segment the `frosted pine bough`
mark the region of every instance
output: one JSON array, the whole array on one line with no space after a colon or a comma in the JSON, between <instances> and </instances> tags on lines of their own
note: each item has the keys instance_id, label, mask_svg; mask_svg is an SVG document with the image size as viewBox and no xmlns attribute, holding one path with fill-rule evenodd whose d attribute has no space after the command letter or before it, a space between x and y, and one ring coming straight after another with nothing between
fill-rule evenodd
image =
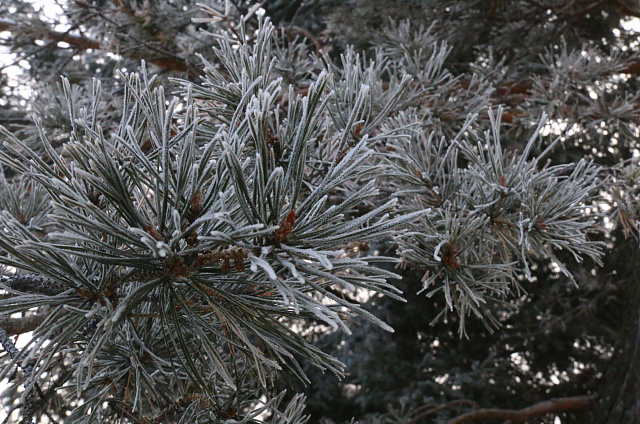
<instances>
[{"instance_id":1,"label":"frosted pine bough","mask_svg":"<svg viewBox=\"0 0 640 424\"><path fill-rule=\"evenodd\" d=\"M250 422L263 411L254 404L263 393L276 422L304 422L301 399L296 396L283 415L273 412L283 396L273 390L279 372L305 379L297 360L305 360L339 374L343 366L290 328L293 322L323 323L348 332L345 317L357 314L384 325L343 295L364 289L400 298L388 280L396 275L374 265L391 258L355 255L354 245L394 238L402 261L425 272L425 288L430 295L443 290L447 309L463 318L472 313L491 322L482 309L485 301L504 300L527 272L532 257L550 258L570 276L553 251L561 249L598 259L599 245L585 239L594 222L584 211L598 192L597 168L587 163L550 168L529 155L538 138L536 131L521 154L505 154L500 146L499 117L491 119L490 132L481 136L482 125L470 118L455 137L440 139L425 128L420 108L428 108L429 82L450 78L440 68L448 47L434 44L434 54L386 58L382 49L374 62L349 51L339 66L326 57L313 59L323 69L302 94L276 76L272 47L272 26L262 24L254 41L237 45L223 40L218 51L222 67L206 62L203 85L182 84L181 97L168 100L156 79L144 72L121 76L125 91L119 125L113 133L103 133L99 110L100 84L95 82L89 108L77 109L69 83L63 82L74 132L61 151L54 150L43 131L40 136L47 159L10 133L0 160L21 176L11 181L2 180L2 193L32 192L31 206L21 209L21 198L2 197L0 261L21 275L2 278L3 288L12 295L0 301L3 316L44 307L49 313L28 344L0 374L3 379L20 363L34 364L25 382L23 422L32 422L29 409L36 383L47 384L53 370L68 368L66 396L78 406L69 422L116 422L123 418L136 422ZM399 202L387 195L398 192Z\"/></svg>"},{"instance_id":2,"label":"frosted pine bough","mask_svg":"<svg viewBox=\"0 0 640 424\"><path fill-rule=\"evenodd\" d=\"M598 167L584 161L574 165L541 166L540 161L553 147L553 143L536 158L526 160L538 139L539 130L545 122L544 118L521 154L505 153L500 146L500 110L495 117L490 110L491 129L474 145L462 133L450 142L416 132L412 140L403 140L394 146L393 152L389 155L392 171L396 173L400 194L407 199L404 209L410 211L429 206L435 211L410 224L412 230L398 237L400 257L410 265L425 270L423 281L428 297L443 290L446 302L444 312L456 310L460 317L460 331L464 332L465 316L470 313L487 319L488 325L493 322L492 316L483 312L485 301L505 299L515 287L519 292L521 276L531 281L530 263L537 258L551 259L574 284L574 278L554 252L561 250L569 251L578 262L586 255L597 261L603 243L590 241L586 237L597 221L585 212L599 189Z\"/></svg>"}]
</instances>

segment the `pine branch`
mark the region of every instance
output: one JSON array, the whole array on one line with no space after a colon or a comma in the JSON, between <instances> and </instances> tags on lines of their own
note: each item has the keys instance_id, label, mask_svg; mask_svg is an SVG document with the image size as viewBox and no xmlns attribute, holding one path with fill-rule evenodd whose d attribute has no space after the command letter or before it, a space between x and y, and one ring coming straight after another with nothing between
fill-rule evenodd
<instances>
[{"instance_id":1,"label":"pine branch","mask_svg":"<svg viewBox=\"0 0 640 424\"><path fill-rule=\"evenodd\" d=\"M37 39L42 38L59 42L64 42L70 45L83 50L97 50L110 51L108 47L97 41L84 36L76 35L44 28L44 23L40 26L31 26L38 29L32 33L32 38ZM181 72L190 71L189 66L183 61L174 56L170 57L148 58L146 61L166 70ZM22 25L9 19L0 18L0 32L5 31L11 32L23 29ZM126 54L126 51L118 51L119 54ZM139 57L132 57L133 60L139 60Z\"/></svg>"},{"instance_id":2,"label":"pine branch","mask_svg":"<svg viewBox=\"0 0 640 424\"><path fill-rule=\"evenodd\" d=\"M412 415L417 414L405 423L408 424L414 424L419 422L425 418L429 416L437 413L443 410L451 408L455 406L464 405L470 406L475 409L479 409L479 405L475 402L470 400L464 399L460 399L443 404L439 405L433 404L425 405L415 410Z\"/></svg>"},{"instance_id":3,"label":"pine branch","mask_svg":"<svg viewBox=\"0 0 640 424\"><path fill-rule=\"evenodd\" d=\"M24 362L19 364L19 366L22 370L24 375L24 382L25 388L29 390L24 395L24 401L21 409L22 417L21 424L31 424L33 421L34 406L33 408L33 388L35 387L41 397L44 399L44 394L36 382L31 388L28 382L32 375L34 370L34 363L27 363L25 366ZM13 341L2 327L0 327L0 344L13 360L18 355L20 354Z\"/></svg>"},{"instance_id":4,"label":"pine branch","mask_svg":"<svg viewBox=\"0 0 640 424\"><path fill-rule=\"evenodd\" d=\"M449 421L448 424L460 424L489 419L504 420L512 424L522 424L533 418L546 414L557 413L587 409L593 407L597 399L597 395L585 395L583 396L578 396L553 399L541 402L519 410L493 409L482 409L466 413L455 418Z\"/></svg>"},{"instance_id":5,"label":"pine branch","mask_svg":"<svg viewBox=\"0 0 640 424\"><path fill-rule=\"evenodd\" d=\"M290 26L286 27L282 27L277 29L283 32L288 35L292 33L301 35L306 38L313 43L317 53L322 53L325 49L320 40L309 31L303 28L296 26Z\"/></svg>"},{"instance_id":6,"label":"pine branch","mask_svg":"<svg viewBox=\"0 0 640 424\"><path fill-rule=\"evenodd\" d=\"M48 313L42 313L18 318L0 318L0 327L4 329L8 335L12 335L21 334L33 331L48 317Z\"/></svg>"},{"instance_id":7,"label":"pine branch","mask_svg":"<svg viewBox=\"0 0 640 424\"><path fill-rule=\"evenodd\" d=\"M131 420L131 422L138 424L149 424L149 420L139 417L139 414L134 411L126 404L122 402L118 401L114 399L109 399L107 402L109 406L114 413L118 414L120 420L124 418Z\"/></svg>"},{"instance_id":8,"label":"pine branch","mask_svg":"<svg viewBox=\"0 0 640 424\"><path fill-rule=\"evenodd\" d=\"M72 46L80 47L85 50L92 49L102 49L102 47L98 41L92 40L86 37L70 34L63 32L37 27L39 28L32 33L35 38L42 37L46 39L55 40L60 42L64 42ZM0 31L14 31L19 29L23 29L20 24L9 19L4 19L0 18Z\"/></svg>"}]
</instances>

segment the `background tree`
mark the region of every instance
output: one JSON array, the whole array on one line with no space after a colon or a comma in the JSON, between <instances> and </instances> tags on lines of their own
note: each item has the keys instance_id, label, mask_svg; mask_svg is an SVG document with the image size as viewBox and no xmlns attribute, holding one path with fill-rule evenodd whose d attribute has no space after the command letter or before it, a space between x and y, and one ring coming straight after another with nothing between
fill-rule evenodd
<instances>
[{"instance_id":1,"label":"background tree","mask_svg":"<svg viewBox=\"0 0 640 424\"><path fill-rule=\"evenodd\" d=\"M3 80L3 136L2 225L3 299L0 304L5 365L1 375L12 377L4 398L13 419L65 422L181 422L271 419L294 423L304 420L301 390L305 390L311 420L408 422L467 422L487 419L577 422L636 422L638 336L637 243L624 237L638 234L638 162L637 35L630 23L639 13L634 2L365 1L327 2L167 2L77 1L60 3L49 17L29 2L13 1L0 6L3 40L23 74ZM31 343L19 352L8 335L33 331ZM316 371L325 368L341 373L337 359L347 364L345 379ZM258 23L265 13L278 27ZM408 302L398 302L398 288Z\"/></svg>"}]
</instances>

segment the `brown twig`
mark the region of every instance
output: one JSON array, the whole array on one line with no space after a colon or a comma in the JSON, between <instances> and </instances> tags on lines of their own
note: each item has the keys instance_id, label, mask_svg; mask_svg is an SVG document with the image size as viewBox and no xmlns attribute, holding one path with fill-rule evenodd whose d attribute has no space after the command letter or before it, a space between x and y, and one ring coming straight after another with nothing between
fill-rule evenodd
<instances>
[{"instance_id":1,"label":"brown twig","mask_svg":"<svg viewBox=\"0 0 640 424\"><path fill-rule=\"evenodd\" d=\"M297 33L303 36L309 40L313 43L317 52L320 53L324 51L324 47L317 37L316 37L309 31L303 28L296 26L289 26L283 29L285 33Z\"/></svg>"},{"instance_id":2,"label":"brown twig","mask_svg":"<svg viewBox=\"0 0 640 424\"><path fill-rule=\"evenodd\" d=\"M101 49L101 46L99 42L84 37L71 34L42 28L39 28L34 31L34 36L40 36L47 39L54 40L58 42L64 42L72 46L79 47L83 49ZM0 19L0 31L14 31L20 28L20 24L16 22L6 19Z\"/></svg>"},{"instance_id":3,"label":"brown twig","mask_svg":"<svg viewBox=\"0 0 640 424\"><path fill-rule=\"evenodd\" d=\"M23 317L15 318L6 317L0 318L0 326L10 335L23 334L34 330L48 317L49 313L42 313L38 314Z\"/></svg>"},{"instance_id":4,"label":"brown twig","mask_svg":"<svg viewBox=\"0 0 640 424\"><path fill-rule=\"evenodd\" d=\"M617 1L615 2L614 3L616 7L617 7L619 11L629 16L640 18L640 10L635 10L628 6L618 1Z\"/></svg>"},{"instance_id":5,"label":"brown twig","mask_svg":"<svg viewBox=\"0 0 640 424\"><path fill-rule=\"evenodd\" d=\"M459 416L449 421L448 424L461 424L475 421L491 419L508 421L512 424L522 424L535 417L547 414L587 409L594 406L597 399L597 395L585 395L583 396L578 396L553 399L541 402L519 410L497 409L481 409L469 412Z\"/></svg>"},{"instance_id":6,"label":"brown twig","mask_svg":"<svg viewBox=\"0 0 640 424\"><path fill-rule=\"evenodd\" d=\"M415 416L405 423L408 424L414 424L427 417L434 414L446 409L456 406L461 405L465 405L473 407L474 409L478 409L479 405L475 402L470 400L464 399L456 400L443 404L439 405L433 404L426 405L417 409L413 413L420 412Z\"/></svg>"},{"instance_id":7,"label":"brown twig","mask_svg":"<svg viewBox=\"0 0 640 424\"><path fill-rule=\"evenodd\" d=\"M36 27L33 33L33 38L37 39L41 38L51 40L58 42L64 42L72 46L85 50L103 50L107 51L109 50L98 41L82 36L70 34L65 32L61 32L49 29ZM166 56L148 60L146 61L166 70L185 72L190 70L188 65L174 55ZM21 25L15 21L0 18L0 32L5 31L15 31L20 29ZM140 57L132 57L132 59L138 60ZM160 49L161 53L167 54L168 53ZM152 48L152 50L158 51L158 48Z\"/></svg>"},{"instance_id":8,"label":"brown twig","mask_svg":"<svg viewBox=\"0 0 640 424\"><path fill-rule=\"evenodd\" d=\"M150 421L147 419L139 416L139 414L132 410L132 408L126 404L115 399L108 399L107 403L111 410L117 414L119 414L119 419L126 418L137 424L150 424Z\"/></svg>"}]
</instances>

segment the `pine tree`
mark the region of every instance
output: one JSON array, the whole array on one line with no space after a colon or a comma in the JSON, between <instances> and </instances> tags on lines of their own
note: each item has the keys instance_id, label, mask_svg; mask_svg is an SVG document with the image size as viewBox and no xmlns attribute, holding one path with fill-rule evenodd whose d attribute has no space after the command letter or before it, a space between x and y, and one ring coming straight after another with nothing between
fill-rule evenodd
<instances>
[{"instance_id":1,"label":"pine tree","mask_svg":"<svg viewBox=\"0 0 640 424\"><path fill-rule=\"evenodd\" d=\"M572 422L633 422L638 375L616 371L622 363L634 369L639 297L633 281L640 219L638 146L637 47L627 19L640 14L631 2L533 2L425 1L209 2L195 6L189 0L168 2L78 1L61 3L54 23L31 4L16 0L0 7L0 24L17 64L29 63L19 86L3 85L0 199L0 339L4 352L0 378L10 382L2 395L8 418L17 422L116 423L268 422L298 424L319 420L383 422L467 422L490 418L519 422L553 412ZM11 336L32 332L25 345L18 348Z\"/></svg>"}]
</instances>

